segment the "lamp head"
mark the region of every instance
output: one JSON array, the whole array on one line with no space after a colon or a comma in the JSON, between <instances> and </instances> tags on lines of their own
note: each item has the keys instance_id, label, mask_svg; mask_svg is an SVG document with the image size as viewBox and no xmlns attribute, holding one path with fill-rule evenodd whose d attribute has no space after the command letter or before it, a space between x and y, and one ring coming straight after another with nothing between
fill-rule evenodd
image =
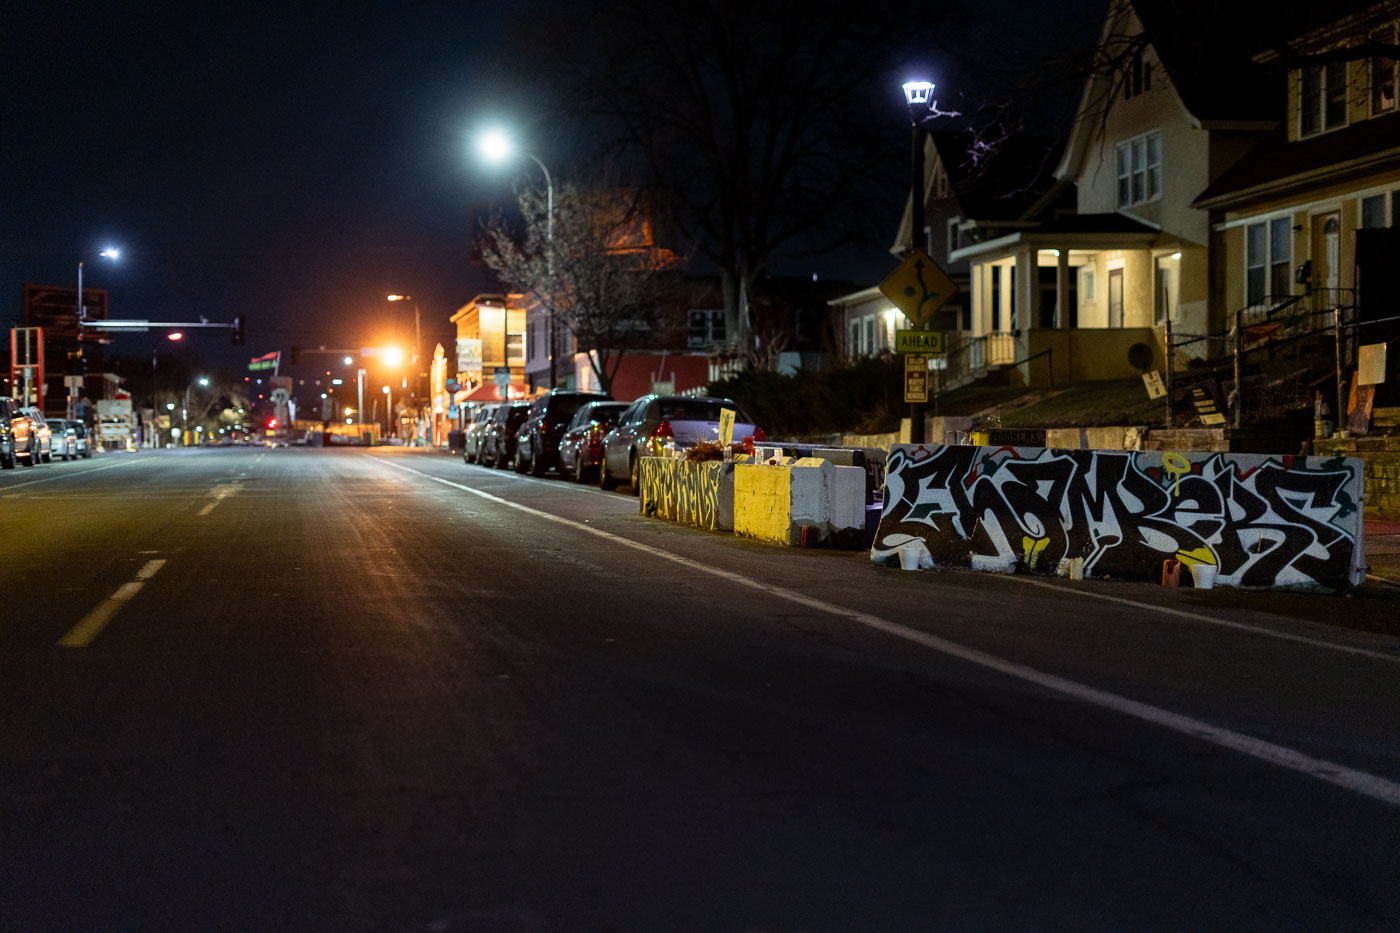
<instances>
[{"instance_id":1,"label":"lamp head","mask_svg":"<svg viewBox=\"0 0 1400 933\"><path fill-rule=\"evenodd\" d=\"M395 294L389 294L386 299L391 302L400 301L406 301L411 300L411 296Z\"/></svg>"},{"instance_id":2,"label":"lamp head","mask_svg":"<svg viewBox=\"0 0 1400 933\"><path fill-rule=\"evenodd\" d=\"M114 260L119 259L121 254L119 249L112 247L108 247L100 252L99 256Z\"/></svg>"},{"instance_id":3,"label":"lamp head","mask_svg":"<svg viewBox=\"0 0 1400 933\"><path fill-rule=\"evenodd\" d=\"M907 104L911 107L928 104L935 86L932 82L916 80L907 82L902 85Z\"/></svg>"},{"instance_id":4,"label":"lamp head","mask_svg":"<svg viewBox=\"0 0 1400 933\"><path fill-rule=\"evenodd\" d=\"M477 144L478 150L483 159L489 163L500 164L510 159L514 152L514 146L510 137L503 131L499 129L491 129L484 132L478 137Z\"/></svg>"}]
</instances>

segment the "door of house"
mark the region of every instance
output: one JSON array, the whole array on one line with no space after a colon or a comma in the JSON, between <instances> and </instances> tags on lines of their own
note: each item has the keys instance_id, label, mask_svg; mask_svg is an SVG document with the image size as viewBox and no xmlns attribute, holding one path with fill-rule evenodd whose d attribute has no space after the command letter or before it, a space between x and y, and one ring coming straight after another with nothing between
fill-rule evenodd
<instances>
[{"instance_id":1,"label":"door of house","mask_svg":"<svg viewBox=\"0 0 1400 933\"><path fill-rule=\"evenodd\" d=\"M1108 327L1113 328L1122 328L1124 323L1123 292L1123 268L1109 270L1108 283Z\"/></svg>"},{"instance_id":2,"label":"door of house","mask_svg":"<svg viewBox=\"0 0 1400 933\"><path fill-rule=\"evenodd\" d=\"M1314 240L1313 257L1314 267L1313 282L1318 287L1329 289L1339 288L1340 254L1340 216L1334 212L1314 217Z\"/></svg>"}]
</instances>

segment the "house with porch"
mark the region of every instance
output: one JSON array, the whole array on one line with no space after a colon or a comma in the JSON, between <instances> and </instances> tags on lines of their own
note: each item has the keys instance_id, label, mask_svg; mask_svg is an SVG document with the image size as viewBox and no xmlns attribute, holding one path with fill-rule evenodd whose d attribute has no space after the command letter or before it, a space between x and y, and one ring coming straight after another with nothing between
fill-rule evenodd
<instances>
[{"instance_id":1,"label":"house with porch","mask_svg":"<svg viewBox=\"0 0 1400 933\"><path fill-rule=\"evenodd\" d=\"M968 222L961 228L967 242L950 255L970 265L972 338L981 343L983 364L1015 366L1024 383L1039 385L1130 377L1166 365L1165 338L1170 327L1181 361L1218 354L1219 314L1213 313L1211 236L1208 217L1194 200L1251 149L1277 122L1276 98L1238 42L1242 34L1230 27L1231 9L1215 14L1209 31L1175 5L1153 0L1112 0L1101 34L1097 69L1087 78L1061 158L1054 170L1057 187L1016 221ZM1070 210L1060 200L1073 190Z\"/></svg>"},{"instance_id":2,"label":"house with porch","mask_svg":"<svg viewBox=\"0 0 1400 933\"><path fill-rule=\"evenodd\" d=\"M1314 398L1333 415L1348 402L1336 398L1349 387L1336 382L1336 368L1355 365L1357 346L1395 340L1400 331L1388 318L1400 315L1400 67L1400 7L1392 2L1332 5L1327 21L1255 57L1283 104L1278 125L1258 147L1213 180L1192 204L1208 218L1222 323L1241 345L1241 422L1260 416L1266 401L1285 401L1312 414ZM1335 325L1343 326L1342 354L1336 354Z\"/></svg>"}]
</instances>

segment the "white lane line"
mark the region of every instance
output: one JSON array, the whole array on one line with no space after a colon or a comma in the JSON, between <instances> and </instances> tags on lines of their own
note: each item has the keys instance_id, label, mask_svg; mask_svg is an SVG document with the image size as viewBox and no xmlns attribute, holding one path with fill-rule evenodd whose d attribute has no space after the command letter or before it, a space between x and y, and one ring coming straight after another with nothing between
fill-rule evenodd
<instances>
[{"instance_id":1,"label":"white lane line","mask_svg":"<svg viewBox=\"0 0 1400 933\"><path fill-rule=\"evenodd\" d=\"M205 505L197 514L197 516L202 517L207 515L214 510L218 503L218 499Z\"/></svg>"},{"instance_id":2,"label":"white lane line","mask_svg":"<svg viewBox=\"0 0 1400 933\"><path fill-rule=\"evenodd\" d=\"M0 491L0 498L9 495L12 490L28 486L57 481L63 479L90 475L91 473L126 465L141 461L127 460L93 467L84 470L47 477L40 479L30 480L3 487L3 491Z\"/></svg>"},{"instance_id":3,"label":"white lane line","mask_svg":"<svg viewBox=\"0 0 1400 933\"><path fill-rule=\"evenodd\" d=\"M87 614L67 633L57 643L58 647L78 648L87 647L106 626L124 604L136 595L143 587L145 582L155 575L166 563L163 558L146 562L136 574L137 579L123 584L110 596Z\"/></svg>"},{"instance_id":4,"label":"white lane line","mask_svg":"<svg viewBox=\"0 0 1400 933\"><path fill-rule=\"evenodd\" d=\"M372 458L376 462L476 496L483 499L546 520L551 521L673 563L837 617L844 618L892 636L1033 685L1240 753L1400 808L1400 783L1289 748L1016 663L868 613L856 611L645 545L620 536L386 460Z\"/></svg>"},{"instance_id":5,"label":"white lane line","mask_svg":"<svg viewBox=\"0 0 1400 933\"><path fill-rule=\"evenodd\" d=\"M212 487L207 495L214 500L207 504L196 514L201 517L208 515L225 498L238 492L240 488L237 483L219 484Z\"/></svg>"},{"instance_id":6,"label":"white lane line","mask_svg":"<svg viewBox=\"0 0 1400 933\"><path fill-rule=\"evenodd\" d=\"M1180 609L1155 605L1126 598L1063 586L1021 575L1016 575L1009 578L1019 583L1050 590L1071 596L1096 599L1128 606L1159 614L1183 618L1202 623L1241 631L1260 636L1309 645L1314 647L1400 664L1400 655L1380 652L1309 637L1289 634Z\"/></svg>"}]
</instances>

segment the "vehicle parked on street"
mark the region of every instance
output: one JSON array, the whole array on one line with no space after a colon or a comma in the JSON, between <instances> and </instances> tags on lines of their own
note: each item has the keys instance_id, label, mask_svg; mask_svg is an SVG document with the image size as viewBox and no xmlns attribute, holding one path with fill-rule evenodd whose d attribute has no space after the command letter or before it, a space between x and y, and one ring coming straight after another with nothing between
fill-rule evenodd
<instances>
[{"instance_id":1,"label":"vehicle parked on street","mask_svg":"<svg viewBox=\"0 0 1400 933\"><path fill-rule=\"evenodd\" d=\"M573 416L581 406L589 402L611 400L612 396L601 393L554 389L536 398L531 404L528 417L519 430L513 462L514 469L522 474L528 470L534 476L542 476L551 468L559 468L558 448L560 439Z\"/></svg>"},{"instance_id":2,"label":"vehicle parked on street","mask_svg":"<svg viewBox=\"0 0 1400 933\"><path fill-rule=\"evenodd\" d=\"M720 438L720 412L726 408L735 411L733 438L736 442L750 436L756 441L766 440L765 434L734 401L722 398L649 395L636 400L620 416L617 426L603 438L602 457L599 467L599 485L606 490L614 489L621 481L629 482L633 495L638 493L638 465L641 457L656 455L665 444L685 449L703 441L719 442Z\"/></svg>"},{"instance_id":3,"label":"vehicle parked on street","mask_svg":"<svg viewBox=\"0 0 1400 933\"><path fill-rule=\"evenodd\" d=\"M76 435L69 423L63 419L46 419L45 423L51 431L51 456L55 456L64 461L75 459L77 455L77 440Z\"/></svg>"},{"instance_id":4,"label":"vehicle parked on street","mask_svg":"<svg viewBox=\"0 0 1400 933\"><path fill-rule=\"evenodd\" d=\"M19 402L11 399L0 399L0 420L7 424L12 437L14 457L19 461L31 466L41 461L42 455L39 446L39 439L32 420Z\"/></svg>"},{"instance_id":5,"label":"vehicle parked on street","mask_svg":"<svg viewBox=\"0 0 1400 933\"><path fill-rule=\"evenodd\" d=\"M76 447L75 456L86 459L92 456L92 438L84 422L80 420L69 420L65 422L72 428L76 441Z\"/></svg>"},{"instance_id":6,"label":"vehicle parked on street","mask_svg":"<svg viewBox=\"0 0 1400 933\"><path fill-rule=\"evenodd\" d=\"M36 434L38 451L43 462L52 462L52 433L42 413L37 407L28 406L21 409L30 422Z\"/></svg>"},{"instance_id":7,"label":"vehicle parked on street","mask_svg":"<svg viewBox=\"0 0 1400 933\"><path fill-rule=\"evenodd\" d=\"M518 429L528 416L530 402L518 400L501 404L495 412L484 433L479 461L483 465L505 469L511 464L514 455Z\"/></svg>"},{"instance_id":8,"label":"vehicle parked on street","mask_svg":"<svg viewBox=\"0 0 1400 933\"><path fill-rule=\"evenodd\" d=\"M17 455L15 430L10 417L7 400L0 399L0 469L13 469L17 462Z\"/></svg>"},{"instance_id":9,"label":"vehicle parked on street","mask_svg":"<svg viewBox=\"0 0 1400 933\"><path fill-rule=\"evenodd\" d=\"M602 439L612 427L616 425L619 417L629 406L628 402L606 401L593 401L580 407L561 436L558 447L558 467L560 475L580 483L586 482L592 478L601 459Z\"/></svg>"},{"instance_id":10,"label":"vehicle parked on street","mask_svg":"<svg viewBox=\"0 0 1400 933\"><path fill-rule=\"evenodd\" d=\"M487 404L479 408L466 428L464 434L463 459L464 463L479 463L485 431L489 425L499 405L495 404Z\"/></svg>"}]
</instances>

